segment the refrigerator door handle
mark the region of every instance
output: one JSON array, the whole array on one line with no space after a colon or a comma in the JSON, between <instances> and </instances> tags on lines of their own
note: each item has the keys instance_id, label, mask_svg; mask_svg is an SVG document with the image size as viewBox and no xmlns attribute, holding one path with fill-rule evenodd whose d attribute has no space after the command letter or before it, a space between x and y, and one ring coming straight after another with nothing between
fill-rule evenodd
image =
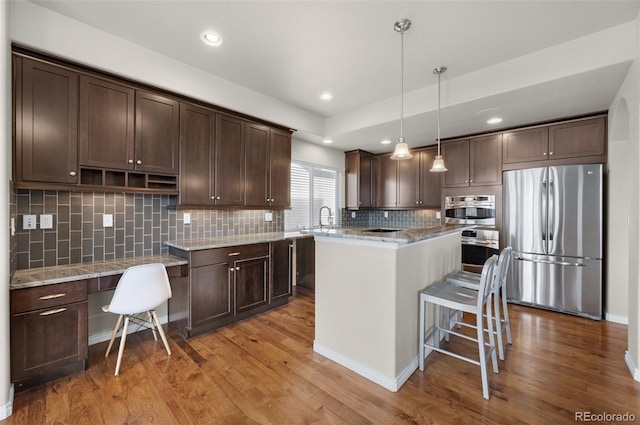
<instances>
[{"instance_id":1,"label":"refrigerator door handle","mask_svg":"<svg viewBox=\"0 0 640 425\"><path fill-rule=\"evenodd\" d=\"M557 189L555 183L555 175L554 177L555 170L552 168L548 168L549 177L548 178L549 182L548 199L547 227L548 239L549 240L547 253L553 253L555 249L554 235L555 231L556 211L555 212L556 193Z\"/></svg>"},{"instance_id":2,"label":"refrigerator door handle","mask_svg":"<svg viewBox=\"0 0 640 425\"><path fill-rule=\"evenodd\" d=\"M547 244L548 221L547 198L548 194L547 181L549 171L547 167L543 172L542 189L540 195L540 227L542 230L542 242L543 253L546 254L548 253Z\"/></svg>"},{"instance_id":3,"label":"refrigerator door handle","mask_svg":"<svg viewBox=\"0 0 640 425\"><path fill-rule=\"evenodd\" d=\"M554 265L568 266L585 267L584 263L571 262L561 261L552 261L548 260L534 259L526 258L518 256L513 257L517 260L522 261L527 261L537 263L551 264Z\"/></svg>"}]
</instances>

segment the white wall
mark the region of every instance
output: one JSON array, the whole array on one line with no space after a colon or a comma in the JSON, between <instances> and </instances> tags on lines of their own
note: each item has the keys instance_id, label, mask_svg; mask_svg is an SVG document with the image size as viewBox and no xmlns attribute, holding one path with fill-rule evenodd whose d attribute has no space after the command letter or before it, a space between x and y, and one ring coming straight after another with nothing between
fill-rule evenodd
<instances>
[{"instance_id":1,"label":"white wall","mask_svg":"<svg viewBox=\"0 0 640 425\"><path fill-rule=\"evenodd\" d=\"M10 44L8 33L8 3L1 0L0 5L0 124L0 138L3 142L0 149L0 205L2 205L2 213L0 217L0 252L5 254L0 256L0 392L0 421L12 413L12 388L10 382L9 296L9 279L10 275L9 254L9 192L10 170L11 111Z\"/></svg>"},{"instance_id":2,"label":"white wall","mask_svg":"<svg viewBox=\"0 0 640 425\"><path fill-rule=\"evenodd\" d=\"M294 133L292 140L292 159L326 166L332 168L344 171L345 163L345 159L344 152L340 150L328 148L311 143L306 142L296 138Z\"/></svg>"}]
</instances>

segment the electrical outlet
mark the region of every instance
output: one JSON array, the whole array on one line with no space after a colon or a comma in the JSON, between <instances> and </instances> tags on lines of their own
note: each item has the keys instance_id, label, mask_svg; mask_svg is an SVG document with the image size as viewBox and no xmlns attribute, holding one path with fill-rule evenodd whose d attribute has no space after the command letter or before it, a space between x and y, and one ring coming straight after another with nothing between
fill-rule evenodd
<instances>
[{"instance_id":1,"label":"electrical outlet","mask_svg":"<svg viewBox=\"0 0 640 425\"><path fill-rule=\"evenodd\" d=\"M384 218L388 218L389 216L389 215L388 211L384 211Z\"/></svg>"},{"instance_id":2,"label":"electrical outlet","mask_svg":"<svg viewBox=\"0 0 640 425\"><path fill-rule=\"evenodd\" d=\"M436 219L441 219L441 213L442 212L438 211L436 213Z\"/></svg>"},{"instance_id":3,"label":"electrical outlet","mask_svg":"<svg viewBox=\"0 0 640 425\"><path fill-rule=\"evenodd\" d=\"M13 217L11 217L10 222L10 226L11 236L15 236L16 227L15 222L15 218Z\"/></svg>"},{"instance_id":4,"label":"electrical outlet","mask_svg":"<svg viewBox=\"0 0 640 425\"><path fill-rule=\"evenodd\" d=\"M52 229L53 227L53 215L49 214L44 214L40 215L40 228L43 229Z\"/></svg>"},{"instance_id":5,"label":"electrical outlet","mask_svg":"<svg viewBox=\"0 0 640 425\"><path fill-rule=\"evenodd\" d=\"M103 227L107 228L108 227L113 227L113 215L111 214L103 214Z\"/></svg>"},{"instance_id":6,"label":"electrical outlet","mask_svg":"<svg viewBox=\"0 0 640 425\"><path fill-rule=\"evenodd\" d=\"M353 211L351 213L351 218L356 218L356 213L357 212Z\"/></svg>"},{"instance_id":7,"label":"electrical outlet","mask_svg":"<svg viewBox=\"0 0 640 425\"><path fill-rule=\"evenodd\" d=\"M35 229L37 228L36 219L36 215L23 215L23 230L28 230Z\"/></svg>"},{"instance_id":8,"label":"electrical outlet","mask_svg":"<svg viewBox=\"0 0 640 425\"><path fill-rule=\"evenodd\" d=\"M186 224L191 224L191 214L189 213L184 213L183 216L183 222L186 226Z\"/></svg>"},{"instance_id":9,"label":"electrical outlet","mask_svg":"<svg viewBox=\"0 0 640 425\"><path fill-rule=\"evenodd\" d=\"M273 220L273 213L269 212L267 213L265 213L265 221L268 222L272 222Z\"/></svg>"}]
</instances>

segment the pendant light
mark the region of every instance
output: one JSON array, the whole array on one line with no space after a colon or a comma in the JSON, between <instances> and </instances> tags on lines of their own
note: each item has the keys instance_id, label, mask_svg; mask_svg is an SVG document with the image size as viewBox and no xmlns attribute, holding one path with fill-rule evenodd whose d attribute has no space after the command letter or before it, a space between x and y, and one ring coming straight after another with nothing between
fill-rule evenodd
<instances>
[{"instance_id":1,"label":"pendant light","mask_svg":"<svg viewBox=\"0 0 640 425\"><path fill-rule=\"evenodd\" d=\"M445 72L448 69L445 67L434 68L433 73L438 75L438 116L437 139L438 150L431 170L430 168L430 172L444 172L448 170L445 166L443 158L440 152L440 123L441 97L440 93L441 83L441 74Z\"/></svg>"},{"instance_id":2,"label":"pendant light","mask_svg":"<svg viewBox=\"0 0 640 425\"><path fill-rule=\"evenodd\" d=\"M401 109L400 132L400 136L397 141L393 155L391 157L392 160L403 160L412 158L413 156L410 152L407 144L403 136L403 114L404 92L404 84L403 80L404 74L404 32L410 28L412 22L408 19L400 19L394 23L394 31L401 33Z\"/></svg>"}]
</instances>

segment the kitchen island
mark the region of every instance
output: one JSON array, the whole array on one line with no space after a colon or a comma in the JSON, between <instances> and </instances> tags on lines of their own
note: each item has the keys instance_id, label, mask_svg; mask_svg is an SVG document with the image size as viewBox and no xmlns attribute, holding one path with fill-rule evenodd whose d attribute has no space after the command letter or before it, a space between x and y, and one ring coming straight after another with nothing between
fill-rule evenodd
<instances>
[{"instance_id":1,"label":"kitchen island","mask_svg":"<svg viewBox=\"0 0 640 425\"><path fill-rule=\"evenodd\" d=\"M340 364L391 391L397 391L418 367L418 342L419 292L451 272L460 269L461 257L460 232L470 226L443 225L437 227L388 231L393 229L318 229L306 232L314 235L316 243L316 310L314 351ZM432 312L428 312L426 327L432 326Z\"/></svg>"}]
</instances>

